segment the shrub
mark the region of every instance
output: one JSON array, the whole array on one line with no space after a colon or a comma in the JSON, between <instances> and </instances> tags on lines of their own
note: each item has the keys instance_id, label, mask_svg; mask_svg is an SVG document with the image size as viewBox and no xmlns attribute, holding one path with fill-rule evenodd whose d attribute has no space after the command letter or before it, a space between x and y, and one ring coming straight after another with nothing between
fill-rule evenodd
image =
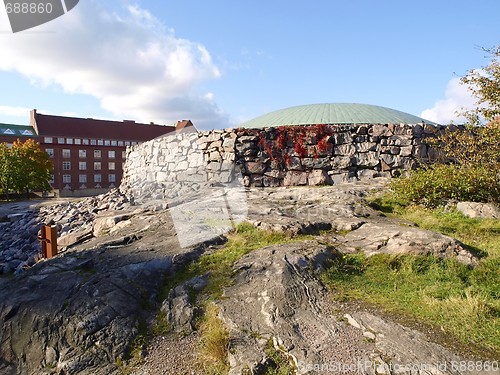
<instances>
[{"instance_id":1,"label":"shrub","mask_svg":"<svg viewBox=\"0 0 500 375\"><path fill-rule=\"evenodd\" d=\"M412 172L408 176L397 178L391 181L390 186L397 198L405 203L420 204L429 207L435 207L444 203L449 200L484 202L500 202L500 177L499 170L492 164L478 164L474 165L462 164L433 164Z\"/></svg>"}]
</instances>

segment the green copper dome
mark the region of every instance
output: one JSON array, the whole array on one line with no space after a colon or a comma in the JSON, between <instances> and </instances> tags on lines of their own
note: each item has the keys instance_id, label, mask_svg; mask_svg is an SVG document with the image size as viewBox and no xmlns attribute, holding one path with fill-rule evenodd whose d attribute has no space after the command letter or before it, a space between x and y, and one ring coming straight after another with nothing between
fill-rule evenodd
<instances>
[{"instance_id":1,"label":"green copper dome","mask_svg":"<svg viewBox=\"0 0 500 375\"><path fill-rule=\"evenodd\" d=\"M364 104L346 103L331 103L329 104L314 104L297 106L279 110L260 116L240 125L240 127L249 128L275 127L285 125L339 124L397 124L401 123L408 124L420 124L424 123L434 125L434 123L413 115L407 113L384 107Z\"/></svg>"}]
</instances>

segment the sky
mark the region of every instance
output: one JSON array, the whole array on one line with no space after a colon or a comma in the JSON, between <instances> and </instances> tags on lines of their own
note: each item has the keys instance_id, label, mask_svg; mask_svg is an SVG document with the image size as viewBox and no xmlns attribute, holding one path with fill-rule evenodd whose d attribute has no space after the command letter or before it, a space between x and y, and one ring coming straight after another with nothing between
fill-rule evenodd
<instances>
[{"instance_id":1,"label":"sky","mask_svg":"<svg viewBox=\"0 0 500 375\"><path fill-rule=\"evenodd\" d=\"M170 125L178 120L189 119L200 129L233 127L268 112L297 105L317 103L362 103L384 106L413 114L438 123L461 122L455 111L473 106L474 100L458 79L469 71L488 64L489 60L482 49L500 45L500 0L423 0L415 1L391 0L211 0L80 0L79 4L68 13L46 24L18 33L12 33L5 8L0 3L0 123L29 124L29 111L34 108L45 114L143 122Z\"/></svg>"}]
</instances>

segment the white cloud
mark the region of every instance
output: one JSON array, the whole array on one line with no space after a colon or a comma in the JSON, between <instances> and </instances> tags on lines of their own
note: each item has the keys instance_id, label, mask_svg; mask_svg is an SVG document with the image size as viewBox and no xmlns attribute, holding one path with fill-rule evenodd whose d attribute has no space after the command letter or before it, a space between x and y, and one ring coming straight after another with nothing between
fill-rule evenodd
<instances>
[{"instance_id":1,"label":"white cloud","mask_svg":"<svg viewBox=\"0 0 500 375\"><path fill-rule=\"evenodd\" d=\"M66 93L81 93L91 95L99 99L102 107L120 118L132 118L138 121L171 124L182 118L189 118L200 128L228 126L228 118L218 107L211 96L199 89L202 82L219 78L221 74L204 45L179 38L149 12L134 5L113 11L103 8L102 3L95 0L87 0L66 15L28 32L14 34L0 33L1 70L16 71L29 78L33 84L44 86L59 85ZM7 15L0 13L0 30L8 27Z\"/></svg>"},{"instance_id":2,"label":"white cloud","mask_svg":"<svg viewBox=\"0 0 500 375\"><path fill-rule=\"evenodd\" d=\"M470 92L465 85L460 84L460 78L454 77L448 82L445 94L445 98L437 101L432 108L424 110L419 117L438 123L443 124L455 123L460 124L465 122L465 118L456 114L457 112L461 112L465 109L470 109L474 108L474 103L475 101Z\"/></svg>"},{"instance_id":3,"label":"white cloud","mask_svg":"<svg viewBox=\"0 0 500 375\"><path fill-rule=\"evenodd\" d=\"M25 118L25 119L29 119L29 113L31 109L23 107L17 106L10 106L0 105L0 115L7 116Z\"/></svg>"}]
</instances>

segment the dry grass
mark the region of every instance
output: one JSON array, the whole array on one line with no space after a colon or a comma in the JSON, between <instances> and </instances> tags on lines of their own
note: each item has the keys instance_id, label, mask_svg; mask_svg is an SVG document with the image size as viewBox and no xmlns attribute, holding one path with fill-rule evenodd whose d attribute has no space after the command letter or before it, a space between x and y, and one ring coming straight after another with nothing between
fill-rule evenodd
<instances>
[{"instance_id":1,"label":"dry grass","mask_svg":"<svg viewBox=\"0 0 500 375\"><path fill-rule=\"evenodd\" d=\"M229 346L229 333L225 327L219 316L219 309L214 303L208 302L205 307L205 313L199 328L201 335L198 359L198 364L203 373L208 374L220 375L228 372L229 368L227 359Z\"/></svg>"}]
</instances>

